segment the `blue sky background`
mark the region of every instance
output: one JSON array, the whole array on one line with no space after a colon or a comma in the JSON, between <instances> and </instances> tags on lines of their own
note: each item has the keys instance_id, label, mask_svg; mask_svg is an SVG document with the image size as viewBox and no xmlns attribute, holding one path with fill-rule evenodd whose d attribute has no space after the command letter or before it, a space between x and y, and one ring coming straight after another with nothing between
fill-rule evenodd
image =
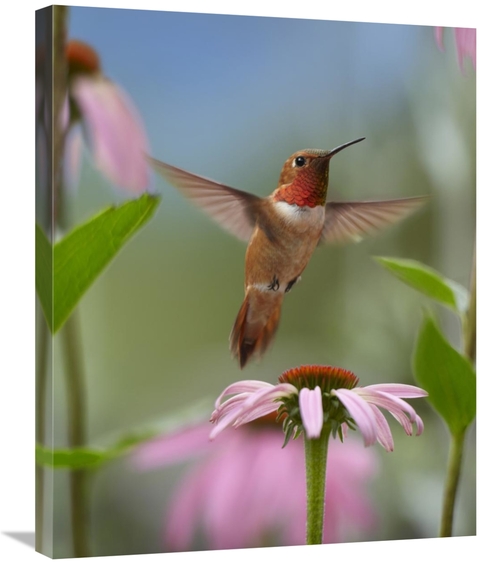
<instances>
[{"instance_id":1,"label":"blue sky background","mask_svg":"<svg viewBox=\"0 0 500 564\"><path fill-rule=\"evenodd\" d=\"M299 148L309 146L335 146L350 138L366 134L365 116L382 121L405 109L411 78L419 63L418 53L435 50L431 28L275 18L213 15L102 9L72 8L70 22L70 36L87 40L101 55L103 72L124 87L136 103L145 122L154 154L161 158L217 176L227 166L237 168L245 160L263 162L268 153L276 154L275 177L287 156ZM244 178L249 190L252 183Z\"/></svg>"}]
</instances>

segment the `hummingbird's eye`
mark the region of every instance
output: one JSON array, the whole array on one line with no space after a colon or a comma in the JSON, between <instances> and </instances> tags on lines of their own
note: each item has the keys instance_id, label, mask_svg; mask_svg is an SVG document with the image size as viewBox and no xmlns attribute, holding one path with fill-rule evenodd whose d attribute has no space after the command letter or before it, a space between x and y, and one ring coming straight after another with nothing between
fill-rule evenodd
<instances>
[{"instance_id":1,"label":"hummingbird's eye","mask_svg":"<svg viewBox=\"0 0 500 564\"><path fill-rule=\"evenodd\" d=\"M304 166L306 164L306 160L305 157L301 156L297 156L299 157L296 157L294 162L295 166L300 167Z\"/></svg>"}]
</instances>

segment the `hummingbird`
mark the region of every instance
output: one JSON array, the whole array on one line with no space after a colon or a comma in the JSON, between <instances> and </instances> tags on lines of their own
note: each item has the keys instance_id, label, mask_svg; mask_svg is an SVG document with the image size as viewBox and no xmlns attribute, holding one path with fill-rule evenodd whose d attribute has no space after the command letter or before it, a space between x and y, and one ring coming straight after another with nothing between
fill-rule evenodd
<instances>
[{"instance_id":1,"label":"hummingbird","mask_svg":"<svg viewBox=\"0 0 500 564\"><path fill-rule=\"evenodd\" d=\"M222 227L238 238L248 243L245 258L245 297L237 315L229 338L231 351L242 369L253 355L262 356L271 343L278 328L284 296L300 279L316 247L321 243L341 243L358 240L403 218L423 204L427 197L410 197L386 200L349 202L326 201L329 179L329 166L331 158L346 148L362 141L363 137L329 150L305 149L292 154L284 163L276 189L267 197L261 197L228 186L149 157L149 161L155 170L185 196L196 204Z\"/></svg>"}]
</instances>

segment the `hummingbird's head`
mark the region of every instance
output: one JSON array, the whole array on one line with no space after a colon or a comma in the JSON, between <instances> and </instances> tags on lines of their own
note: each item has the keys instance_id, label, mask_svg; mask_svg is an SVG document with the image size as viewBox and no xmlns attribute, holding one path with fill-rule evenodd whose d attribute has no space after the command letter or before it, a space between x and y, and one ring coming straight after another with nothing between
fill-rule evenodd
<instances>
[{"instance_id":1,"label":"hummingbird's head","mask_svg":"<svg viewBox=\"0 0 500 564\"><path fill-rule=\"evenodd\" d=\"M325 204L328 185L329 165L331 157L347 147L363 140L364 138L359 139L346 143L332 150L306 149L297 152L290 156L284 164L281 172L277 190L274 195L275 199L279 201L285 201L290 204L305 205L312 207Z\"/></svg>"}]
</instances>

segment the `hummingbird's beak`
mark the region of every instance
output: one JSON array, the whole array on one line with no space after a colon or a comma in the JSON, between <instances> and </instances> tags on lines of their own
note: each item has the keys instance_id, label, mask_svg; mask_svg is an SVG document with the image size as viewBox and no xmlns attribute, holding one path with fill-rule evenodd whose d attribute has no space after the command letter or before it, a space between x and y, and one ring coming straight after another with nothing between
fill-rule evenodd
<instances>
[{"instance_id":1,"label":"hummingbird's beak","mask_svg":"<svg viewBox=\"0 0 500 564\"><path fill-rule=\"evenodd\" d=\"M327 153L326 158L330 158L344 149L365 139L364 137L363 137L350 142L344 143L346 144L341 145Z\"/></svg>"}]
</instances>

